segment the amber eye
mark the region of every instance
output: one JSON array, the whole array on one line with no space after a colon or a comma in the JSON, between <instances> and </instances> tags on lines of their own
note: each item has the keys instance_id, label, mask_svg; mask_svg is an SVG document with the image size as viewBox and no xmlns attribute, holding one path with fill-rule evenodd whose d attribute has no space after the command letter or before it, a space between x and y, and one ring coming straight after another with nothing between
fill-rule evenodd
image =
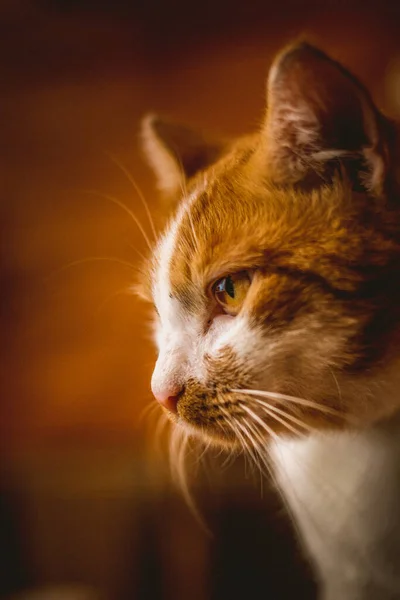
<instances>
[{"instance_id":1,"label":"amber eye","mask_svg":"<svg viewBox=\"0 0 400 600\"><path fill-rule=\"evenodd\" d=\"M218 303L224 310L228 314L233 316L238 314L247 295L251 282L250 276L247 271L242 271L237 273L226 276L218 280L213 286L213 290L214 296Z\"/></svg>"}]
</instances>

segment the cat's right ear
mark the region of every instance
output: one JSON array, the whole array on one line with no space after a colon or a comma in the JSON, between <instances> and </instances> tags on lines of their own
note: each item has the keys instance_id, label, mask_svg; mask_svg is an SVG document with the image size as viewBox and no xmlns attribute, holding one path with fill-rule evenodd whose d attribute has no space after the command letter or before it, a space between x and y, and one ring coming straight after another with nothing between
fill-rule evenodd
<instances>
[{"instance_id":1,"label":"cat's right ear","mask_svg":"<svg viewBox=\"0 0 400 600\"><path fill-rule=\"evenodd\" d=\"M175 195L183 189L186 181L216 161L223 153L226 143L211 139L191 128L174 122L155 115L147 115L142 122L142 132L141 130L143 148L149 163L155 173L159 189L168 195Z\"/></svg>"}]
</instances>

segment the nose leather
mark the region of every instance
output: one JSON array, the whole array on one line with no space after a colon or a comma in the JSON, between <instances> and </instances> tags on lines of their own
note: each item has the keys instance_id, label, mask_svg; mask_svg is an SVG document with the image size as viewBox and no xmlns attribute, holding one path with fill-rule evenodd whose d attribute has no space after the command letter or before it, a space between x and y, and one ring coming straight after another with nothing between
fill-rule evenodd
<instances>
[{"instance_id":1,"label":"nose leather","mask_svg":"<svg viewBox=\"0 0 400 600\"><path fill-rule=\"evenodd\" d=\"M152 390L153 394L156 399L162 406L168 410L173 413L177 413L177 407L179 396L182 391L182 387L178 385L172 386L168 386L162 389L152 383Z\"/></svg>"}]
</instances>

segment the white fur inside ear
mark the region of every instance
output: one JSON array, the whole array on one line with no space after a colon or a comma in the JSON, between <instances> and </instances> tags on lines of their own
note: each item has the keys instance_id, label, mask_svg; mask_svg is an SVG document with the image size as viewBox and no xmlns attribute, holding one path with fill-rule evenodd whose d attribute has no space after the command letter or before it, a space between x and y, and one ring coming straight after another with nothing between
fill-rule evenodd
<instances>
[{"instance_id":1,"label":"white fur inside ear","mask_svg":"<svg viewBox=\"0 0 400 600\"><path fill-rule=\"evenodd\" d=\"M150 114L143 118L141 132L142 146L148 161L156 176L158 189L163 192L169 194L173 194L183 186L183 178L181 170L176 160L167 148L158 134L155 125L157 119L156 115Z\"/></svg>"}]
</instances>

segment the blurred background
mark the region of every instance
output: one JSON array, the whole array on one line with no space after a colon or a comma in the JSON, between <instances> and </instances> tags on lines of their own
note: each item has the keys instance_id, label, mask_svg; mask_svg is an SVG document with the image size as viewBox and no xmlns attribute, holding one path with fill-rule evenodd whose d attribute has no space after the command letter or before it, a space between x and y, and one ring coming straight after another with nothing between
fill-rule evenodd
<instances>
[{"instance_id":1,"label":"blurred background","mask_svg":"<svg viewBox=\"0 0 400 600\"><path fill-rule=\"evenodd\" d=\"M154 357L147 324L148 309L128 292L145 243L134 222L112 199L125 203L151 233L136 187L142 191L158 224L163 217L150 170L141 155L138 133L141 116L152 110L225 135L239 135L256 127L264 109L264 87L270 61L282 45L303 34L347 65L370 87L379 106L393 115L400 115L400 4L395 2L315 2L290 0L214 1L154 0L0 0L0 190L1 294L0 499L0 597L20 600L36 589L35 600L195 600L315 598L313 576L299 549L279 499L269 484L248 475L241 460L222 468L223 458L209 458L210 469L199 469L192 490L212 536L206 534L171 483L164 449L154 452L155 421L140 417L152 399L149 385Z\"/></svg>"}]
</instances>

